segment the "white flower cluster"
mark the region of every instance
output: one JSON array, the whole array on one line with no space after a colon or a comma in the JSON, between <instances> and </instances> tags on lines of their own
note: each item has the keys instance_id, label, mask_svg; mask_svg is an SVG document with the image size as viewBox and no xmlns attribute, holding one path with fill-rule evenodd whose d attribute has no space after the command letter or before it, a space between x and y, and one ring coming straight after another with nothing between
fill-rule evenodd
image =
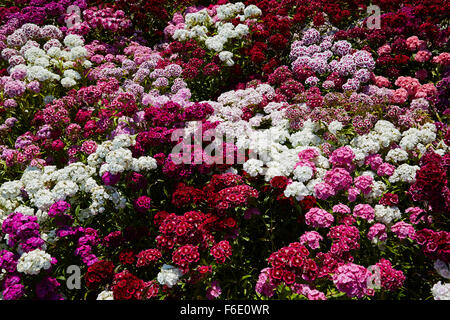
<instances>
[{"instance_id":1,"label":"white flower cluster","mask_svg":"<svg viewBox=\"0 0 450 320\"><path fill-rule=\"evenodd\" d=\"M229 66L234 65L233 57L233 53L224 49L227 44L234 39L239 39L249 34L249 28L245 22L249 19L256 18L262 14L261 10L254 5L246 7L243 3L239 2L234 4L230 3L218 6L216 9L216 16L212 17L206 8L194 13L188 13L185 17L185 24L184 28L175 30L173 38L179 41L185 41L189 39L195 39L203 42L208 49L219 53L219 59ZM228 20L239 18L242 23L235 26Z\"/></svg>"},{"instance_id":2,"label":"white flower cluster","mask_svg":"<svg viewBox=\"0 0 450 320\"><path fill-rule=\"evenodd\" d=\"M39 274L40 270L44 269L45 271L51 267L51 263L52 257L47 253L39 249L35 249L35 250L22 254L18 261L17 266L17 272L24 273L30 275L35 275Z\"/></svg>"},{"instance_id":3,"label":"white flower cluster","mask_svg":"<svg viewBox=\"0 0 450 320\"><path fill-rule=\"evenodd\" d=\"M113 291L103 290L105 291L100 292L98 295L96 300L114 300L114 298Z\"/></svg>"},{"instance_id":4,"label":"white flower cluster","mask_svg":"<svg viewBox=\"0 0 450 320\"><path fill-rule=\"evenodd\" d=\"M243 168L249 175L254 177L259 175L263 175L266 169L264 167L263 169L264 163L264 162L260 160L256 159L250 159L243 164Z\"/></svg>"},{"instance_id":5,"label":"white flower cluster","mask_svg":"<svg viewBox=\"0 0 450 320\"><path fill-rule=\"evenodd\" d=\"M271 119L271 113L265 116L261 114L258 114L247 122L241 119L243 113L242 109L248 106L261 104L264 96L275 96L275 89L267 84L258 85L258 86L255 88L250 88L243 90L239 90L226 92L220 95L216 101L207 101L215 110L214 114L210 117L210 121L217 121L222 122L217 126L217 131L228 136L234 136L238 131L240 133L247 130L250 130L252 126L258 126L264 119Z\"/></svg>"},{"instance_id":6,"label":"white flower cluster","mask_svg":"<svg viewBox=\"0 0 450 320\"><path fill-rule=\"evenodd\" d=\"M299 166L294 169L298 160L298 153L307 148L315 148L320 155L319 145L324 141L315 133L322 127L317 123L307 119L301 130L291 134L289 130L289 123L284 114L284 103L269 102L264 108L264 114L258 113L248 121L241 120L243 108L261 103L265 97L270 97L274 96L274 89L269 85L265 84L252 88L223 93L216 102L208 101L215 109L215 113L208 120L221 122L216 129L218 134L225 135L227 139L231 137L240 151L249 151L250 159L243 164L244 170L252 176L263 175L267 181L276 176L292 177L293 183L289 186L285 193L294 196L301 200L304 196L312 194L315 184L319 183L323 175L330 166L327 158L321 155L312 160L316 166L316 171L314 175L312 169L306 166ZM272 125L269 129L258 128L263 121L271 121Z\"/></svg>"},{"instance_id":7,"label":"white flower cluster","mask_svg":"<svg viewBox=\"0 0 450 320\"><path fill-rule=\"evenodd\" d=\"M65 45L70 48L75 48L80 47L84 45L84 41L83 40L79 35L74 34L70 34L65 37L64 42Z\"/></svg>"},{"instance_id":8,"label":"white flower cluster","mask_svg":"<svg viewBox=\"0 0 450 320\"><path fill-rule=\"evenodd\" d=\"M89 207L81 209L79 218L83 219L96 214L104 212L107 202L112 202L116 210L125 208L127 200L116 187L99 184L94 178L97 173L101 177L104 172L108 171L113 175L127 170L140 171L154 170L157 166L156 160L151 157L144 156L137 158L133 158L128 147L134 144L136 138L127 134L117 135L112 141L106 141L97 147L96 152L88 156L88 165L78 162L70 164L59 170L54 166L46 166L41 169L36 167L28 167L24 172L20 180L5 182L0 187L0 207L4 210L0 218L2 222L9 213L16 211L25 214L36 215L41 222L47 218L47 212L51 205L59 200L70 201L81 193L86 194L90 199ZM23 205L23 193L27 194L28 200L33 208L28 207Z\"/></svg>"},{"instance_id":9,"label":"white flower cluster","mask_svg":"<svg viewBox=\"0 0 450 320\"><path fill-rule=\"evenodd\" d=\"M294 169L293 174L295 179L303 183L304 183L310 180L313 176L313 171L310 167L306 166L298 166Z\"/></svg>"},{"instance_id":10,"label":"white flower cluster","mask_svg":"<svg viewBox=\"0 0 450 320\"><path fill-rule=\"evenodd\" d=\"M427 145L436 139L436 128L434 124L425 124L421 129L413 128L409 129L402 133L402 138L399 144L401 148L408 151L416 148L423 153L426 149L426 145Z\"/></svg>"},{"instance_id":11,"label":"white flower cluster","mask_svg":"<svg viewBox=\"0 0 450 320\"><path fill-rule=\"evenodd\" d=\"M217 7L216 10L218 19L223 20L228 20L232 19L242 12L246 9L245 5L241 2L236 2L238 3L230 3L223 5Z\"/></svg>"},{"instance_id":12,"label":"white flower cluster","mask_svg":"<svg viewBox=\"0 0 450 320\"><path fill-rule=\"evenodd\" d=\"M144 156L137 158L132 158L132 152L127 148L135 144L135 140L133 136L122 134L117 136L111 141L107 141L98 146L96 152L88 156L88 164L94 167L101 165L99 172L100 177L106 172L113 174L117 174L129 170L138 171L136 172L154 170L157 166L156 160L152 157Z\"/></svg>"},{"instance_id":13,"label":"white flower cluster","mask_svg":"<svg viewBox=\"0 0 450 320\"><path fill-rule=\"evenodd\" d=\"M396 168L394 172L389 178L389 182L393 183L400 182L405 182L411 184L415 182L415 178L417 170L421 169L420 168L419 166L413 166L406 164L401 164L400 166Z\"/></svg>"},{"instance_id":14,"label":"white flower cluster","mask_svg":"<svg viewBox=\"0 0 450 320\"><path fill-rule=\"evenodd\" d=\"M402 214L398 207L392 206L375 205L374 210L375 210L374 214L376 220L389 226L392 225L393 221L401 218Z\"/></svg>"},{"instance_id":15,"label":"white flower cluster","mask_svg":"<svg viewBox=\"0 0 450 320\"><path fill-rule=\"evenodd\" d=\"M262 15L262 11L255 5L248 5L244 10L244 14L245 18L254 18L258 17Z\"/></svg>"},{"instance_id":16,"label":"white flower cluster","mask_svg":"<svg viewBox=\"0 0 450 320\"><path fill-rule=\"evenodd\" d=\"M431 289L432 294L435 300L450 300L450 283L446 283L442 284L440 280L438 283L434 284L432 288Z\"/></svg>"},{"instance_id":17,"label":"white flower cluster","mask_svg":"<svg viewBox=\"0 0 450 320\"><path fill-rule=\"evenodd\" d=\"M229 51L221 51L219 54L219 59L223 62L228 66L232 66L234 65L234 61L232 60L233 56L233 53Z\"/></svg>"},{"instance_id":18,"label":"white flower cluster","mask_svg":"<svg viewBox=\"0 0 450 320\"><path fill-rule=\"evenodd\" d=\"M384 120L379 120L375 125L372 131L371 130L368 134L356 136L351 142L350 140L350 145L357 156L356 161L363 161L368 154L373 154L378 153L381 149L389 147L391 143L399 141L401 137L401 133L391 122Z\"/></svg>"},{"instance_id":19,"label":"white flower cluster","mask_svg":"<svg viewBox=\"0 0 450 320\"><path fill-rule=\"evenodd\" d=\"M314 134L320 129L319 123L309 120L304 122L302 129L298 131L291 135L289 139L293 146L318 146L323 143L323 139L318 135Z\"/></svg>"},{"instance_id":20,"label":"white flower cluster","mask_svg":"<svg viewBox=\"0 0 450 320\"><path fill-rule=\"evenodd\" d=\"M328 124L328 131L334 135L336 135L338 132L339 131L343 129L343 124L340 122L335 120Z\"/></svg>"},{"instance_id":21,"label":"white flower cluster","mask_svg":"<svg viewBox=\"0 0 450 320\"><path fill-rule=\"evenodd\" d=\"M56 166L46 166L42 169L35 167L28 167L24 172L20 180L4 183L0 188L1 191L11 186L15 187L8 193L4 192L0 194L0 205L6 209L7 214L13 211L17 211L26 214L35 214L33 209L21 206L22 198L22 190L25 192L29 199L30 204L37 209L36 216L41 220L45 220L47 211L52 204L59 200L64 200L73 196L79 191L90 192L92 187L91 184L96 182L91 177L96 171L96 169L85 165L81 163L73 163L57 171Z\"/></svg>"},{"instance_id":22,"label":"white flower cluster","mask_svg":"<svg viewBox=\"0 0 450 320\"><path fill-rule=\"evenodd\" d=\"M291 196L295 197L299 201L303 199L304 197L312 194L310 190L307 189L305 185L301 182L293 182L287 186L284 192L285 197L291 197Z\"/></svg>"},{"instance_id":23,"label":"white flower cluster","mask_svg":"<svg viewBox=\"0 0 450 320\"><path fill-rule=\"evenodd\" d=\"M40 82L50 81L51 82L60 81L61 85L66 88L73 87L81 77L80 73L74 69L76 63L81 65L85 68L91 67L92 63L87 59L88 55L88 51L84 46L84 41L80 36L72 34L66 36L63 40L64 46L58 39L62 39L62 33L58 30L51 30L52 38L45 43L42 49L36 40L48 39L48 26L41 27L31 24L27 24L16 30L10 37L8 43L9 47L2 50L2 57L10 63L9 74L19 70L26 72L26 80L29 82L36 80ZM11 40L20 37L21 41L19 42ZM29 32L21 30L24 29Z\"/></svg>"},{"instance_id":24,"label":"white flower cluster","mask_svg":"<svg viewBox=\"0 0 450 320\"><path fill-rule=\"evenodd\" d=\"M394 149L390 149L385 158L385 160L390 162L397 163L403 162L408 160L409 155L408 154L406 151L400 148L396 148Z\"/></svg>"},{"instance_id":25,"label":"white flower cluster","mask_svg":"<svg viewBox=\"0 0 450 320\"><path fill-rule=\"evenodd\" d=\"M170 288L177 284L177 283L182 276L183 274L181 270L172 266L165 264L162 267L161 271L158 273L157 277L157 281L162 285L166 285Z\"/></svg>"},{"instance_id":26,"label":"white flower cluster","mask_svg":"<svg viewBox=\"0 0 450 320\"><path fill-rule=\"evenodd\" d=\"M367 134L356 137L349 143L356 156L355 163L362 165L367 155L378 153L392 144L390 143L397 143L400 147L389 150L385 157L385 161L397 164L408 161L411 155L411 151L418 151L420 155L425 153L430 143L436 139L436 128L434 124L430 123L426 123L420 128L411 128L401 133L393 124L385 120L379 120L372 131ZM389 179L390 183L401 182L413 183L415 180L415 173L419 167L405 164L401 164ZM448 152L450 148L442 141L436 147L435 152L442 155ZM329 128L330 132L335 129Z\"/></svg>"}]
</instances>

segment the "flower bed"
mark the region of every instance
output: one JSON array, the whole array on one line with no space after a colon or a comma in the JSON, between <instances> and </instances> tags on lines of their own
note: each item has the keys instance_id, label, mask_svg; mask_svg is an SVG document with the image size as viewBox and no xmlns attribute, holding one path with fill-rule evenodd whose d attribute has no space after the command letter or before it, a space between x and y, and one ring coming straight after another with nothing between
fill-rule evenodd
<instances>
[{"instance_id":1,"label":"flower bed","mask_svg":"<svg viewBox=\"0 0 450 320\"><path fill-rule=\"evenodd\" d=\"M0 7L0 224L0 297L5 300L28 299L68 300L177 299L396 299L450 299L450 190L448 185L450 162L449 96L450 92L449 5L446 1L372 1L380 15L371 15L367 1L303 1L249 0L245 2L163 1L23 0ZM370 22L379 19L376 29Z\"/></svg>"}]
</instances>

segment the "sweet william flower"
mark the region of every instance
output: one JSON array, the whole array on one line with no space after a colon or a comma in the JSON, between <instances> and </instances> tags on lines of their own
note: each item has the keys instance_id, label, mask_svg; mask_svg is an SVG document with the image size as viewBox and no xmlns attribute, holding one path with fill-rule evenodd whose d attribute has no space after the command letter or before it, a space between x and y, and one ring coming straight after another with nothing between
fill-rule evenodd
<instances>
[{"instance_id":1,"label":"sweet william flower","mask_svg":"<svg viewBox=\"0 0 450 320\"><path fill-rule=\"evenodd\" d=\"M142 213L147 213L151 206L151 198L147 196L139 196L141 197L137 198L134 204L134 206L137 212Z\"/></svg>"},{"instance_id":2,"label":"sweet william flower","mask_svg":"<svg viewBox=\"0 0 450 320\"><path fill-rule=\"evenodd\" d=\"M97 299L98 300L114 300L114 296L113 291L105 290L104 290L98 294Z\"/></svg>"},{"instance_id":3,"label":"sweet william flower","mask_svg":"<svg viewBox=\"0 0 450 320\"><path fill-rule=\"evenodd\" d=\"M356 217L359 217L364 219L370 222L371 221L373 221L375 217L375 210L368 204L358 204L354 207L353 211L353 215Z\"/></svg>"},{"instance_id":4,"label":"sweet william flower","mask_svg":"<svg viewBox=\"0 0 450 320\"><path fill-rule=\"evenodd\" d=\"M317 249L321 246L320 245L319 241L323 240L323 238L318 232L314 231L309 231L311 232L305 232L300 238L300 242L301 244L305 244L305 243L312 249Z\"/></svg>"},{"instance_id":5,"label":"sweet william flower","mask_svg":"<svg viewBox=\"0 0 450 320\"><path fill-rule=\"evenodd\" d=\"M21 284L13 284L13 285L6 287L4 291L3 289L2 295L4 300L18 300L23 297L23 296L25 293L25 286Z\"/></svg>"},{"instance_id":6,"label":"sweet william flower","mask_svg":"<svg viewBox=\"0 0 450 320\"><path fill-rule=\"evenodd\" d=\"M357 177L354 181L355 187L359 189L362 193L366 195L370 193L372 190L372 186L373 180L372 176L368 175L364 175Z\"/></svg>"},{"instance_id":7,"label":"sweet william flower","mask_svg":"<svg viewBox=\"0 0 450 320\"><path fill-rule=\"evenodd\" d=\"M104 172L102 176L102 180L105 185L110 186L117 184L119 182L121 175L120 173L116 174L112 174L109 172Z\"/></svg>"},{"instance_id":8,"label":"sweet william flower","mask_svg":"<svg viewBox=\"0 0 450 320\"><path fill-rule=\"evenodd\" d=\"M450 284L448 283L443 283L440 281L433 285L433 286L431 289L431 290L434 300L450 300Z\"/></svg>"},{"instance_id":9,"label":"sweet william flower","mask_svg":"<svg viewBox=\"0 0 450 320\"><path fill-rule=\"evenodd\" d=\"M51 146L53 150L58 151L59 151L63 150L65 146L64 142L59 139L58 139L54 141L53 141Z\"/></svg>"},{"instance_id":10,"label":"sweet william flower","mask_svg":"<svg viewBox=\"0 0 450 320\"><path fill-rule=\"evenodd\" d=\"M35 249L35 250L22 254L17 263L17 272L24 273L28 275L37 275L42 269L47 270L52 266L53 259L49 254L44 251L39 249Z\"/></svg>"},{"instance_id":11,"label":"sweet william flower","mask_svg":"<svg viewBox=\"0 0 450 320\"><path fill-rule=\"evenodd\" d=\"M356 297L361 298L368 294L368 290L367 286L368 280L371 274L367 269L362 266L353 263L349 263L338 267L333 277L333 281L339 291L346 293L350 297Z\"/></svg>"},{"instance_id":12,"label":"sweet william flower","mask_svg":"<svg viewBox=\"0 0 450 320\"><path fill-rule=\"evenodd\" d=\"M305 220L306 224L316 228L329 228L334 221L334 217L331 214L324 210L319 208L312 208L307 212L305 216Z\"/></svg>"},{"instance_id":13,"label":"sweet william flower","mask_svg":"<svg viewBox=\"0 0 450 320\"><path fill-rule=\"evenodd\" d=\"M208 288L206 295L207 299L209 300L213 300L217 298L222 294L222 290L220 286L218 281L213 281L210 288Z\"/></svg>"},{"instance_id":14,"label":"sweet william flower","mask_svg":"<svg viewBox=\"0 0 450 320\"><path fill-rule=\"evenodd\" d=\"M178 283L179 279L181 278L183 274L180 269L174 267L170 265L164 264L162 267L160 272L158 273L157 278L158 282L162 285L166 285L170 288L171 288Z\"/></svg>"},{"instance_id":15,"label":"sweet william flower","mask_svg":"<svg viewBox=\"0 0 450 320\"><path fill-rule=\"evenodd\" d=\"M97 146L96 142L92 141L93 140L89 140L84 142L83 143L81 147L81 151L84 152L89 155L95 152L97 148Z\"/></svg>"},{"instance_id":16,"label":"sweet william flower","mask_svg":"<svg viewBox=\"0 0 450 320\"><path fill-rule=\"evenodd\" d=\"M325 200L336 194L336 192L332 186L327 183L319 183L314 186L314 192L317 199Z\"/></svg>"},{"instance_id":17,"label":"sweet william flower","mask_svg":"<svg viewBox=\"0 0 450 320\"><path fill-rule=\"evenodd\" d=\"M144 281L140 279L131 273L127 269L125 271L115 274L112 286L114 300L140 300L142 296L142 291L144 287Z\"/></svg>"},{"instance_id":18,"label":"sweet william flower","mask_svg":"<svg viewBox=\"0 0 450 320\"><path fill-rule=\"evenodd\" d=\"M399 239L404 239L408 237L411 239L415 238L414 237L415 231L413 226L405 222L401 221L400 221L396 223L391 227L391 231L396 234Z\"/></svg>"},{"instance_id":19,"label":"sweet william flower","mask_svg":"<svg viewBox=\"0 0 450 320\"><path fill-rule=\"evenodd\" d=\"M386 240L387 238L386 227L384 224L378 223L376 223L370 227L367 235L368 239L376 243L376 242L380 241L382 242Z\"/></svg>"}]
</instances>

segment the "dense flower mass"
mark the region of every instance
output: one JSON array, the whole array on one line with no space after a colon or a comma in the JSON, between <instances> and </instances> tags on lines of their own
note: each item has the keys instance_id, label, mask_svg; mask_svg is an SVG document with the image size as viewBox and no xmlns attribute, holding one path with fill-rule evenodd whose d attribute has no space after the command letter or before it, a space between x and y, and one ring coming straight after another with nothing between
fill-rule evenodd
<instances>
[{"instance_id":1,"label":"dense flower mass","mask_svg":"<svg viewBox=\"0 0 450 320\"><path fill-rule=\"evenodd\" d=\"M0 10L0 300L33 300L94 299L100 300L199 299L418 299L450 300L450 126L450 64L448 16L449 1L350 1L256 0L236 1L158 0L128 1L92 0L22 0ZM75 266L80 273L80 289L70 290L67 271ZM371 5L377 6L381 13L375 26L370 11L365 10Z\"/></svg>"}]
</instances>

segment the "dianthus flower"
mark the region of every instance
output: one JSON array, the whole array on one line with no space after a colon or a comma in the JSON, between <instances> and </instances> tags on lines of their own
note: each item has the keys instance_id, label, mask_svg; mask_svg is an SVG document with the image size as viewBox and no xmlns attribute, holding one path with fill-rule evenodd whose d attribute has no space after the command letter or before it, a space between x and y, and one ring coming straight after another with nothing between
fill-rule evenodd
<instances>
[{"instance_id":1,"label":"dianthus flower","mask_svg":"<svg viewBox=\"0 0 450 320\"><path fill-rule=\"evenodd\" d=\"M356 217L359 217L364 219L370 222L371 221L373 221L375 217L374 212L375 214L375 210L368 204L358 204L354 207L353 211L353 215Z\"/></svg>"},{"instance_id":2,"label":"dianthus flower","mask_svg":"<svg viewBox=\"0 0 450 320\"><path fill-rule=\"evenodd\" d=\"M320 245L319 242L319 241L323 240L323 238L318 232L314 231L308 231L310 232L305 232L300 238L300 242L301 244L305 244L305 243L312 249L318 249Z\"/></svg>"},{"instance_id":3,"label":"dianthus flower","mask_svg":"<svg viewBox=\"0 0 450 320\"><path fill-rule=\"evenodd\" d=\"M396 223L391 227L391 231L396 234L399 239L402 239L409 238L413 239L415 232L414 227L406 222L400 221Z\"/></svg>"},{"instance_id":4,"label":"dianthus flower","mask_svg":"<svg viewBox=\"0 0 450 320\"><path fill-rule=\"evenodd\" d=\"M367 236L367 238L372 241L385 241L387 238L386 227L384 224L380 223L376 223L370 227Z\"/></svg>"},{"instance_id":5,"label":"dianthus flower","mask_svg":"<svg viewBox=\"0 0 450 320\"><path fill-rule=\"evenodd\" d=\"M144 281L140 279L132 274L127 270L116 274L113 281L112 288L113 293L114 297L114 300L137 300L141 299L142 291L144 287Z\"/></svg>"},{"instance_id":6,"label":"dianthus flower","mask_svg":"<svg viewBox=\"0 0 450 320\"><path fill-rule=\"evenodd\" d=\"M319 208L312 208L306 213L305 217L305 221L307 225L310 225L315 228L329 228L334 221L334 217L331 214L324 210Z\"/></svg>"},{"instance_id":7,"label":"dianthus flower","mask_svg":"<svg viewBox=\"0 0 450 320\"><path fill-rule=\"evenodd\" d=\"M162 255L160 251L156 249L149 249L142 251L137 255L137 259L136 266L139 267L145 267L155 262L160 259Z\"/></svg>"},{"instance_id":8,"label":"dianthus flower","mask_svg":"<svg viewBox=\"0 0 450 320\"><path fill-rule=\"evenodd\" d=\"M342 168L334 168L333 170L327 171L324 177L324 181L332 186L336 191L349 189L348 188L351 186L352 182L352 178L348 171Z\"/></svg>"},{"instance_id":9,"label":"dianthus flower","mask_svg":"<svg viewBox=\"0 0 450 320\"><path fill-rule=\"evenodd\" d=\"M367 282L371 274L367 269L362 266L352 263L348 263L337 268L336 272L333 276L333 281L339 291L346 293L350 297L356 297L361 298L368 294Z\"/></svg>"},{"instance_id":10,"label":"dianthus flower","mask_svg":"<svg viewBox=\"0 0 450 320\"><path fill-rule=\"evenodd\" d=\"M359 189L362 193L366 195L370 193L372 190L373 179L372 176L368 175L361 175L363 176L359 176L356 178L354 180L355 187Z\"/></svg>"},{"instance_id":11,"label":"dianthus flower","mask_svg":"<svg viewBox=\"0 0 450 320\"><path fill-rule=\"evenodd\" d=\"M151 201L150 197L146 196L140 196L135 202L135 206L134 206L137 212L141 213L145 213L150 209L151 205Z\"/></svg>"}]
</instances>

